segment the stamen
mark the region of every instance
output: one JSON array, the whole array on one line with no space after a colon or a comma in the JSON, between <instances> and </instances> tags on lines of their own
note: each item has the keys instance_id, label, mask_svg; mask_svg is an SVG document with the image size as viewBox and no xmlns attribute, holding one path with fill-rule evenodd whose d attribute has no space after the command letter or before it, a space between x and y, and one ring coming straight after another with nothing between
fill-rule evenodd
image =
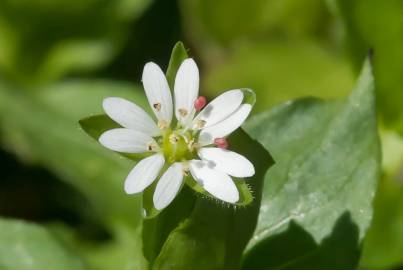
<instances>
[{"instance_id":1,"label":"stamen","mask_svg":"<svg viewBox=\"0 0 403 270\"><path fill-rule=\"evenodd\" d=\"M153 105L154 109L155 109L159 112L161 109L161 103L154 103Z\"/></svg>"},{"instance_id":2,"label":"stamen","mask_svg":"<svg viewBox=\"0 0 403 270\"><path fill-rule=\"evenodd\" d=\"M196 111L200 111L206 104L206 98L204 96L200 96L195 100L194 104L194 108L195 106Z\"/></svg>"},{"instance_id":3,"label":"stamen","mask_svg":"<svg viewBox=\"0 0 403 270\"><path fill-rule=\"evenodd\" d=\"M214 140L214 144L219 148L223 149L227 149L229 145L227 140L224 138L217 138L215 139Z\"/></svg>"},{"instance_id":4,"label":"stamen","mask_svg":"<svg viewBox=\"0 0 403 270\"><path fill-rule=\"evenodd\" d=\"M172 133L169 137L169 140L171 144L176 144L179 140L179 138L176 134Z\"/></svg>"},{"instance_id":5,"label":"stamen","mask_svg":"<svg viewBox=\"0 0 403 270\"><path fill-rule=\"evenodd\" d=\"M157 145L153 142L149 142L147 145L147 149L150 151L155 151L157 149Z\"/></svg>"},{"instance_id":6,"label":"stamen","mask_svg":"<svg viewBox=\"0 0 403 270\"><path fill-rule=\"evenodd\" d=\"M189 164L186 162L183 163L182 172L184 176L189 176L190 172L189 174L190 167L189 169Z\"/></svg>"},{"instance_id":7,"label":"stamen","mask_svg":"<svg viewBox=\"0 0 403 270\"><path fill-rule=\"evenodd\" d=\"M162 130L166 129L168 126L167 122L164 120L159 120L158 123L158 127Z\"/></svg>"},{"instance_id":8,"label":"stamen","mask_svg":"<svg viewBox=\"0 0 403 270\"><path fill-rule=\"evenodd\" d=\"M196 127L199 129L203 128L205 126L206 122L207 121L202 120L198 120L196 123Z\"/></svg>"},{"instance_id":9,"label":"stamen","mask_svg":"<svg viewBox=\"0 0 403 270\"><path fill-rule=\"evenodd\" d=\"M194 141L196 140L193 139L189 141L188 146L189 151L191 151L191 152L200 147L200 144Z\"/></svg>"},{"instance_id":10,"label":"stamen","mask_svg":"<svg viewBox=\"0 0 403 270\"><path fill-rule=\"evenodd\" d=\"M186 109L182 108L181 108L179 110L178 108L179 114L183 117L184 117L188 115L188 111Z\"/></svg>"}]
</instances>

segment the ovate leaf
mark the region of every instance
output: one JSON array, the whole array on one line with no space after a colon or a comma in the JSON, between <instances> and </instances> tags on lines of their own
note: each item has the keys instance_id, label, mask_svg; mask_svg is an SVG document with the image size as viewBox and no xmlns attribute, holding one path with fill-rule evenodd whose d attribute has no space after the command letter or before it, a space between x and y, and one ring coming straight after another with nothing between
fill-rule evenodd
<instances>
[{"instance_id":1,"label":"ovate leaf","mask_svg":"<svg viewBox=\"0 0 403 270\"><path fill-rule=\"evenodd\" d=\"M85 268L83 264L71 250L67 250L62 244L45 229L37 225L15 220L0 219L0 269L5 270L84 270Z\"/></svg>"},{"instance_id":2,"label":"ovate leaf","mask_svg":"<svg viewBox=\"0 0 403 270\"><path fill-rule=\"evenodd\" d=\"M355 269L358 261L358 248L372 218L372 200L374 196L379 175L380 155L375 112L374 83L369 61L367 61L356 86L352 93L344 102L324 101L312 98L302 99L285 103L259 115L247 122L246 129L249 134L265 146L272 154L276 163L266 176L257 228L245 254L243 269Z\"/></svg>"}]
</instances>

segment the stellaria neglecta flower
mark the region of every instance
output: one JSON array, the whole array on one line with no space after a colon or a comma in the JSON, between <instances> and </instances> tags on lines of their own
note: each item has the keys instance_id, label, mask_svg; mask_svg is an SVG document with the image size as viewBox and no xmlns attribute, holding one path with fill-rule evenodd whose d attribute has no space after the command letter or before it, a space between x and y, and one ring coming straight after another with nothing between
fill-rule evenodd
<instances>
[{"instance_id":1,"label":"stellaria neglecta flower","mask_svg":"<svg viewBox=\"0 0 403 270\"><path fill-rule=\"evenodd\" d=\"M126 193L131 194L142 192L154 182L158 180L153 196L154 207L159 211L171 203L182 187L185 177L192 176L199 185L212 196L228 203L236 203L240 198L239 192L236 185L231 177L243 178L252 176L255 172L254 167L249 160L237 153L227 150L228 143L225 138L243 123L252 109L252 105L245 102L245 90L238 89L225 92L206 105L206 98L198 96L199 88L199 72L196 64L193 59L189 58L182 62L176 75L174 89L175 110L174 108L171 93L165 76L159 66L151 62L146 64L143 71L142 80L148 101L156 117L156 122L141 108L135 104L122 98L114 97L104 98L103 107L107 115L123 127L105 131L99 138L99 142L105 147L118 152L127 153L149 153L150 155L137 163L125 180L124 188ZM176 120L172 119L175 113Z\"/></svg>"}]
</instances>

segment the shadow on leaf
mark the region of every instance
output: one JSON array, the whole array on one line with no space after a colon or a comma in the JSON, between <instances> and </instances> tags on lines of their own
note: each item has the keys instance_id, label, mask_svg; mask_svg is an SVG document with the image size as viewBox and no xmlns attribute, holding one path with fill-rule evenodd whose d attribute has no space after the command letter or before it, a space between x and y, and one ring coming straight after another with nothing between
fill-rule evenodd
<instances>
[{"instance_id":1,"label":"shadow on leaf","mask_svg":"<svg viewBox=\"0 0 403 270\"><path fill-rule=\"evenodd\" d=\"M352 220L349 212L345 212L336 222L331 234L327 237L318 245L310 234L295 222L291 222L287 230L281 233L268 238L256 245L254 249L244 260L242 270L248 270L250 269L257 270L263 269L268 270L302 270L306 269L313 270L351 270L356 269L360 255L359 230L356 224Z\"/></svg>"}]
</instances>

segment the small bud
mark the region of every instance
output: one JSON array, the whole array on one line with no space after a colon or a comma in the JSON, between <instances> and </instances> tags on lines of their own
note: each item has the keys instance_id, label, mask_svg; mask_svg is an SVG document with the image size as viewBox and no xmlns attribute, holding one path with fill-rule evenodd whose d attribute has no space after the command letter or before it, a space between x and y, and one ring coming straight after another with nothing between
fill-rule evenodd
<instances>
[{"instance_id":1,"label":"small bud","mask_svg":"<svg viewBox=\"0 0 403 270\"><path fill-rule=\"evenodd\" d=\"M217 138L215 139L214 140L214 144L219 148L223 149L227 149L229 145L227 140L224 138Z\"/></svg>"},{"instance_id":2,"label":"small bud","mask_svg":"<svg viewBox=\"0 0 403 270\"><path fill-rule=\"evenodd\" d=\"M200 111L206 104L206 98L204 96L200 96L195 100L194 104L194 108L195 106L196 111Z\"/></svg>"}]
</instances>

